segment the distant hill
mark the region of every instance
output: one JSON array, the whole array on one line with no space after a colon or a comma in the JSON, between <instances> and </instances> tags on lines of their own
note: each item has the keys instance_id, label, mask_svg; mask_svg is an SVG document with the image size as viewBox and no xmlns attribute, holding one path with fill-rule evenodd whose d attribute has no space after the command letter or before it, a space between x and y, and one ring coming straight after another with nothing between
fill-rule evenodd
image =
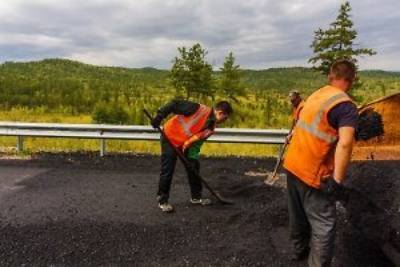
<instances>
[{"instance_id":1,"label":"distant hill","mask_svg":"<svg viewBox=\"0 0 400 267\"><path fill-rule=\"evenodd\" d=\"M168 82L169 71L152 68L132 68L97 66L65 59L46 59L41 61L27 62L6 62L0 65L0 106L7 108L15 106L26 106L30 107L45 106L51 109L61 106L75 106L78 112L89 112L98 101L110 102L114 98L115 102L124 96L128 102L133 99L142 97L147 91L147 98L160 94L165 90L172 91ZM288 68L274 68L263 70L243 70L243 85L250 92L264 92L268 91L280 94L284 94L293 89L297 89L307 94L326 83L326 77L309 68L299 67L290 67ZM400 87L400 72L389 72L378 70L360 71L360 77L363 82L364 100L371 98L384 95ZM218 70L214 75L218 78Z\"/></svg>"},{"instance_id":2,"label":"distant hill","mask_svg":"<svg viewBox=\"0 0 400 267\"><path fill-rule=\"evenodd\" d=\"M135 79L142 82L146 82L149 86L156 87L162 87L166 86L169 71L150 67L142 68L129 68L119 67L97 66L66 59L45 59L45 60L22 63L18 62L6 62L0 65L0 76L3 80L12 77L18 77L24 80L33 80L76 79L83 82L88 81L123 82ZM325 83L327 78L310 68L298 67L290 67L286 68L273 68L262 70L255 70L247 69L243 70L243 82L246 87L253 90L266 90L270 89L280 91L287 91L295 88L308 90L306 89L310 87L317 87ZM369 79L383 80L381 79L395 80L400 79L400 72L390 72L379 70L368 70L361 71L359 76L363 79Z\"/></svg>"},{"instance_id":3,"label":"distant hill","mask_svg":"<svg viewBox=\"0 0 400 267\"><path fill-rule=\"evenodd\" d=\"M164 82L169 72L165 70L160 70L153 68L131 68L115 67L97 66L83 63L76 61L64 59L45 59L45 60L22 63L16 62L6 62L0 65L0 77L7 79L11 76L18 76L24 79L29 79L33 80L40 79L77 79L83 81L93 80L114 81L114 82L121 81L131 80L135 78L147 82L153 86Z\"/></svg>"}]
</instances>

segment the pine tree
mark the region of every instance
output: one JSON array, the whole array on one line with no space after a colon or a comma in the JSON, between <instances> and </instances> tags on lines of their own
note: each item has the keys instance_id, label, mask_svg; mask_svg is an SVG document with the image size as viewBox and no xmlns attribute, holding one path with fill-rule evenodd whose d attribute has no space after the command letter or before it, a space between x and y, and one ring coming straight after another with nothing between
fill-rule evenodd
<instances>
[{"instance_id":1,"label":"pine tree","mask_svg":"<svg viewBox=\"0 0 400 267\"><path fill-rule=\"evenodd\" d=\"M372 56L377 53L371 49L365 48L354 48L354 42L357 36L357 31L353 27L353 23L350 17L351 5L347 1L342 4L339 10L339 14L334 22L330 24L330 28L326 30L318 29L315 33L314 39L311 48L313 48L314 56L308 60L313 64L314 68L325 74L328 74L331 64L338 59L347 59L351 60L357 65L357 61L356 57L364 55Z\"/></svg>"},{"instance_id":2,"label":"pine tree","mask_svg":"<svg viewBox=\"0 0 400 267\"><path fill-rule=\"evenodd\" d=\"M205 59L207 51L201 47L198 43L188 50L186 47L177 48L180 54L180 57L175 57L170 76L172 85L179 91L183 90L186 94L187 99L194 95L198 97L205 96L214 96L215 91L213 87L212 72L212 67Z\"/></svg>"},{"instance_id":3,"label":"pine tree","mask_svg":"<svg viewBox=\"0 0 400 267\"><path fill-rule=\"evenodd\" d=\"M235 59L231 51L226 58L222 68L220 68L221 76L219 82L219 89L223 95L237 102L238 102L236 97L244 95L244 88L241 82L241 76L240 65L235 65Z\"/></svg>"}]
</instances>

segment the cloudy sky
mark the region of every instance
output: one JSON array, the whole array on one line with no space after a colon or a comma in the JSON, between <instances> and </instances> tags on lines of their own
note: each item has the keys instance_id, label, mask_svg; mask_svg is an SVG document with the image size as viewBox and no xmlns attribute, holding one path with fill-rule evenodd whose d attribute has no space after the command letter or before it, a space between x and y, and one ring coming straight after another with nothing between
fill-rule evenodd
<instances>
[{"instance_id":1,"label":"cloudy sky","mask_svg":"<svg viewBox=\"0 0 400 267\"><path fill-rule=\"evenodd\" d=\"M313 32L320 27L326 29L335 18L342 0L148 0L0 0L0 62L9 61L26 61L57 57L73 59L92 64L133 67L145 67L170 68L173 57L177 55L177 46L190 46L199 41L208 51L207 59L216 67L220 66L228 52L232 51L242 68L262 69L271 67L292 66L308 66L307 60L312 52L309 46L313 38ZM360 46L376 49L378 55L359 60L362 69L400 70L400 0L354 0L350 1L352 8L352 18L359 35L357 42Z\"/></svg>"}]
</instances>

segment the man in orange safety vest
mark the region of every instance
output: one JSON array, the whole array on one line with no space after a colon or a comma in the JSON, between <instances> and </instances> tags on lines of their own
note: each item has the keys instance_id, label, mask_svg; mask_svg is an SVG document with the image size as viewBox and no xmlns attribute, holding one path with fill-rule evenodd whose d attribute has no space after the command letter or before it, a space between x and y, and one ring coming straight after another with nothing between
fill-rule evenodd
<instances>
[{"instance_id":1,"label":"man in orange safety vest","mask_svg":"<svg viewBox=\"0 0 400 267\"><path fill-rule=\"evenodd\" d=\"M284 167L287 171L287 181L289 220L290 236L294 249L294 260L302 260L308 257L309 266L329 266L332 258L336 223L336 215L335 194L342 189L342 185L351 156L358 116L357 108L347 93L351 88L356 76L356 68L350 60L338 60L332 64L328 77L329 85L323 87L311 94L307 99L296 123L284 162Z\"/></svg>"},{"instance_id":2,"label":"man in orange safety vest","mask_svg":"<svg viewBox=\"0 0 400 267\"><path fill-rule=\"evenodd\" d=\"M174 146L182 150L186 156L192 168L186 169L191 191L191 197L190 202L193 204L207 205L211 203L211 199L202 198L202 186L201 182L197 176L193 174L193 170L198 172L200 168L199 160L198 160L201 147L205 140L214 133L216 125L225 121L233 112L231 105L225 101L218 102L213 108L200 104L189 101L179 100L175 100L160 108L152 122L153 127L157 127L161 124L162 120L170 114L174 114L164 125L164 132L167 137ZM161 138L161 170L159 182L158 195L159 208L164 212L173 212L173 207L168 202L171 184L177 159L177 155L175 151L162 136Z\"/></svg>"}]
</instances>

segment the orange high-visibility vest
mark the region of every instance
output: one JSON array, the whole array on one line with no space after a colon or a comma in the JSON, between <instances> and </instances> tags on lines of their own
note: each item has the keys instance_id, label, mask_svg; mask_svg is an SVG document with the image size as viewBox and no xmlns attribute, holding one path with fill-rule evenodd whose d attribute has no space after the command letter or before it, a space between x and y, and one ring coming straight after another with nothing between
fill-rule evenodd
<instances>
[{"instance_id":1,"label":"orange high-visibility vest","mask_svg":"<svg viewBox=\"0 0 400 267\"><path fill-rule=\"evenodd\" d=\"M300 113L300 112L304 106L304 102L302 99L301 101L296 108L293 108L293 111L292 116L295 121L297 121L299 117Z\"/></svg>"},{"instance_id":2,"label":"orange high-visibility vest","mask_svg":"<svg viewBox=\"0 0 400 267\"><path fill-rule=\"evenodd\" d=\"M350 97L340 89L330 86L325 86L315 92L307 99L296 124L294 132L284 160L284 167L308 185L315 188L319 188L322 177L332 175L334 167L334 152L338 138L338 131L329 125L328 118L328 112L336 105L343 102L351 101Z\"/></svg>"},{"instance_id":3,"label":"orange high-visibility vest","mask_svg":"<svg viewBox=\"0 0 400 267\"><path fill-rule=\"evenodd\" d=\"M167 136L173 145L177 147L181 146L190 138L194 135L202 130L212 110L211 108L204 105L200 104L200 106L196 112L192 115L188 116L180 115L175 115L164 124L164 131Z\"/></svg>"}]
</instances>

